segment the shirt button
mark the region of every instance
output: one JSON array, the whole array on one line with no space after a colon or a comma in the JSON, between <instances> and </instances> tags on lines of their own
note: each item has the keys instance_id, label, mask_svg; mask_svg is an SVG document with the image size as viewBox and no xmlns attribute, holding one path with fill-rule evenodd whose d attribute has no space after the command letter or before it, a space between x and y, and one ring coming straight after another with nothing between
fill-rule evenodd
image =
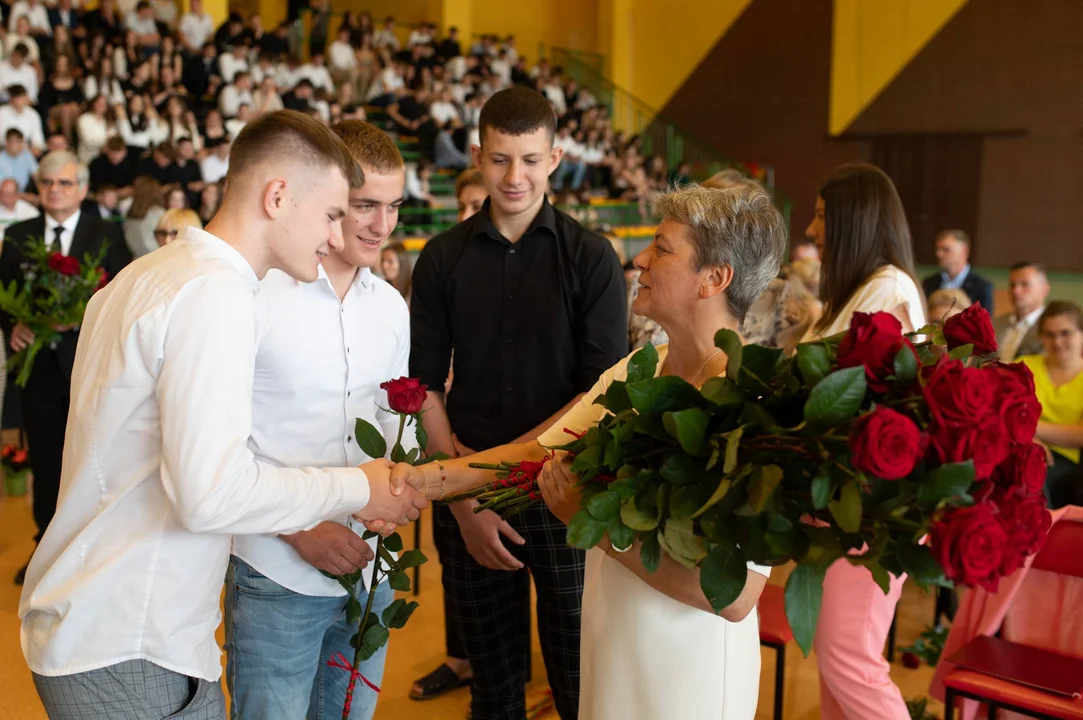
<instances>
[{"instance_id":1,"label":"shirt button","mask_svg":"<svg viewBox=\"0 0 1083 720\"><path fill-rule=\"evenodd\" d=\"M516 253L516 249L514 248L510 248L508 253L513 255Z\"/></svg>"},{"instance_id":2,"label":"shirt button","mask_svg":"<svg viewBox=\"0 0 1083 720\"><path fill-rule=\"evenodd\" d=\"M514 299L514 295L512 293L508 293L507 297L508 297L509 300Z\"/></svg>"},{"instance_id":3,"label":"shirt button","mask_svg":"<svg viewBox=\"0 0 1083 720\"><path fill-rule=\"evenodd\" d=\"M348 436L347 438L347 442L352 442L352 436Z\"/></svg>"}]
</instances>

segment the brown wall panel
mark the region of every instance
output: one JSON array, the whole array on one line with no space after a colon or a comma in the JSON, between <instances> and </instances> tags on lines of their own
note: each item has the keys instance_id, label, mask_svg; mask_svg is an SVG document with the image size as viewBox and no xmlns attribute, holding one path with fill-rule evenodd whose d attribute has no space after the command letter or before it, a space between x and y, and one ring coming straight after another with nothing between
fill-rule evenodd
<instances>
[{"instance_id":1,"label":"brown wall panel","mask_svg":"<svg viewBox=\"0 0 1083 720\"><path fill-rule=\"evenodd\" d=\"M681 126L730 157L770 164L775 167L777 188L795 202L790 231L800 235L811 218L817 185L826 172L844 162L860 159L867 153L867 142L834 141L827 138L831 46L832 0L755 0L665 107L665 113Z\"/></svg>"}]
</instances>

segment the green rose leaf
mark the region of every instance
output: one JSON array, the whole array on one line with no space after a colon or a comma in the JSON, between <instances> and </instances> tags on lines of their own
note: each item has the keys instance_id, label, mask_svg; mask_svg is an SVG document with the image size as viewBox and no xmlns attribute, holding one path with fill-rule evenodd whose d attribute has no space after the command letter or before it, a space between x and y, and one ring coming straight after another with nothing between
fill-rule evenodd
<instances>
[{"instance_id":1,"label":"green rose leaf","mask_svg":"<svg viewBox=\"0 0 1083 720\"><path fill-rule=\"evenodd\" d=\"M920 586L936 585L950 587L951 583L944 577L943 569L932 553L929 547L920 545L900 543L896 548L896 555L902 570L915 580Z\"/></svg>"},{"instance_id":2,"label":"green rose leaf","mask_svg":"<svg viewBox=\"0 0 1083 720\"><path fill-rule=\"evenodd\" d=\"M397 463L407 462L407 454L403 446L397 441L392 450L390 456L390 461Z\"/></svg>"},{"instance_id":3,"label":"green rose leaf","mask_svg":"<svg viewBox=\"0 0 1083 720\"><path fill-rule=\"evenodd\" d=\"M763 511L772 497L783 478L783 469L776 465L767 465L754 474L748 485L748 501L753 510L758 513Z\"/></svg>"},{"instance_id":4,"label":"green rose leaf","mask_svg":"<svg viewBox=\"0 0 1083 720\"><path fill-rule=\"evenodd\" d=\"M383 625L390 629L401 629L407 622L413 613L420 605L416 602L409 602L401 598L396 600L383 611L381 618Z\"/></svg>"},{"instance_id":5,"label":"green rose leaf","mask_svg":"<svg viewBox=\"0 0 1083 720\"><path fill-rule=\"evenodd\" d=\"M363 611L362 607L357 598L352 595L348 595L345 611L346 615L347 624L352 626L360 622Z\"/></svg>"},{"instance_id":6,"label":"green rose leaf","mask_svg":"<svg viewBox=\"0 0 1083 720\"><path fill-rule=\"evenodd\" d=\"M428 437L420 418L416 418L415 421L415 434L418 447L422 449L423 452L427 450L428 442Z\"/></svg>"},{"instance_id":7,"label":"green rose leaf","mask_svg":"<svg viewBox=\"0 0 1083 720\"><path fill-rule=\"evenodd\" d=\"M401 552L403 549L403 542L401 536L396 532L383 539L382 546L391 552Z\"/></svg>"},{"instance_id":8,"label":"green rose leaf","mask_svg":"<svg viewBox=\"0 0 1083 720\"><path fill-rule=\"evenodd\" d=\"M409 591L411 587L411 583L409 577L405 571L400 570L398 571L394 571L388 574L388 582L391 588L397 591L404 592Z\"/></svg>"},{"instance_id":9,"label":"green rose leaf","mask_svg":"<svg viewBox=\"0 0 1083 720\"><path fill-rule=\"evenodd\" d=\"M918 503L924 508L929 509L935 508L941 501L964 495L975 480L975 472L972 460L964 463L956 463L943 465L929 472L925 479L919 483L917 494Z\"/></svg>"},{"instance_id":10,"label":"green rose leaf","mask_svg":"<svg viewBox=\"0 0 1083 720\"><path fill-rule=\"evenodd\" d=\"M720 329L715 336L715 346L722 350L726 354L728 359L726 372L727 376L735 380L739 377L740 369L742 365L743 351L743 344L739 336L734 331L726 329Z\"/></svg>"},{"instance_id":11,"label":"green rose leaf","mask_svg":"<svg viewBox=\"0 0 1083 720\"><path fill-rule=\"evenodd\" d=\"M827 376L813 388L805 405L804 416L808 423L821 426L832 426L840 424L856 415L860 409L867 389L864 366L859 366L836 371Z\"/></svg>"},{"instance_id":12,"label":"green rose leaf","mask_svg":"<svg viewBox=\"0 0 1083 720\"><path fill-rule=\"evenodd\" d=\"M902 382L911 382L917 377L918 364L918 360L913 348L905 343L900 349L894 361L894 371L897 378Z\"/></svg>"},{"instance_id":13,"label":"green rose leaf","mask_svg":"<svg viewBox=\"0 0 1083 720\"><path fill-rule=\"evenodd\" d=\"M702 396L715 405L726 407L740 405L744 400L744 395L731 379L720 377L711 377L703 385L700 391Z\"/></svg>"},{"instance_id":14,"label":"green rose leaf","mask_svg":"<svg viewBox=\"0 0 1083 720\"><path fill-rule=\"evenodd\" d=\"M363 452L371 459L377 459L385 457L387 453L387 443L381 432L375 428L372 424L358 417L355 423L355 439Z\"/></svg>"},{"instance_id":15,"label":"green rose leaf","mask_svg":"<svg viewBox=\"0 0 1083 720\"><path fill-rule=\"evenodd\" d=\"M682 520L670 517L667 521L659 539L663 548L676 560L687 567L692 567L707 555L708 550L706 540L694 534L691 520Z\"/></svg>"},{"instance_id":16,"label":"green rose leaf","mask_svg":"<svg viewBox=\"0 0 1083 720\"><path fill-rule=\"evenodd\" d=\"M726 444L725 459L722 471L726 474L733 472L736 467L738 460L739 445L744 431L744 427L738 427L731 431L722 435L726 438Z\"/></svg>"},{"instance_id":17,"label":"green rose leaf","mask_svg":"<svg viewBox=\"0 0 1083 720\"><path fill-rule=\"evenodd\" d=\"M595 519L587 509L581 509L571 520L568 526L567 535L567 543L574 547L586 550L595 547L602 539L606 530L606 524Z\"/></svg>"},{"instance_id":18,"label":"green rose leaf","mask_svg":"<svg viewBox=\"0 0 1083 720\"><path fill-rule=\"evenodd\" d=\"M601 522L606 523L617 517L620 512L621 506L621 497L618 493L607 490L593 496L586 502L585 507L593 518Z\"/></svg>"},{"instance_id":19,"label":"green rose leaf","mask_svg":"<svg viewBox=\"0 0 1083 720\"><path fill-rule=\"evenodd\" d=\"M401 554L398 560L399 567L402 569L407 569L420 566L427 562L427 558L420 549L410 549Z\"/></svg>"},{"instance_id":20,"label":"green rose leaf","mask_svg":"<svg viewBox=\"0 0 1083 720\"><path fill-rule=\"evenodd\" d=\"M644 346L631 357L628 363L626 380L629 384L653 378L657 370L658 356L656 348L649 344Z\"/></svg>"},{"instance_id":21,"label":"green rose leaf","mask_svg":"<svg viewBox=\"0 0 1083 720\"><path fill-rule=\"evenodd\" d=\"M362 645L358 656L361 661L369 659L381 648L387 643L389 636L389 632L387 628L378 624L376 624L367 629L362 638Z\"/></svg>"},{"instance_id":22,"label":"green rose leaf","mask_svg":"<svg viewBox=\"0 0 1083 720\"><path fill-rule=\"evenodd\" d=\"M764 347L759 345L747 345L743 347L742 369L746 374L750 374L763 383L769 383L774 374L779 361L783 353L781 349Z\"/></svg>"},{"instance_id":23,"label":"green rose leaf","mask_svg":"<svg viewBox=\"0 0 1083 720\"><path fill-rule=\"evenodd\" d=\"M593 445L580 452L574 459L571 470L576 474L582 474L590 470L595 470L601 468L604 464L605 445Z\"/></svg>"},{"instance_id":24,"label":"green rose leaf","mask_svg":"<svg viewBox=\"0 0 1083 720\"><path fill-rule=\"evenodd\" d=\"M604 459L605 466L611 470L616 470L622 465L624 453L624 445L615 437L609 441L606 447Z\"/></svg>"},{"instance_id":25,"label":"green rose leaf","mask_svg":"<svg viewBox=\"0 0 1083 720\"><path fill-rule=\"evenodd\" d=\"M791 574L787 582L784 593L785 609L787 618L795 639L806 658L812 648L821 607L824 576L827 568L800 563Z\"/></svg>"},{"instance_id":26,"label":"green rose leaf","mask_svg":"<svg viewBox=\"0 0 1083 720\"><path fill-rule=\"evenodd\" d=\"M627 389L632 406L640 413L652 414L683 410L703 404L703 398L695 387L677 376L664 376L628 384Z\"/></svg>"},{"instance_id":27,"label":"green rose leaf","mask_svg":"<svg viewBox=\"0 0 1083 720\"><path fill-rule=\"evenodd\" d=\"M640 560L646 570L651 573L657 571L661 560L661 547L658 538L658 533L650 532L641 536Z\"/></svg>"},{"instance_id":28,"label":"green rose leaf","mask_svg":"<svg viewBox=\"0 0 1083 720\"><path fill-rule=\"evenodd\" d=\"M732 486L732 481L730 477L722 477L713 493L708 499L691 517L696 518L702 515L719 502L726 496Z\"/></svg>"},{"instance_id":29,"label":"green rose leaf","mask_svg":"<svg viewBox=\"0 0 1083 720\"><path fill-rule=\"evenodd\" d=\"M658 524L657 504L655 503L653 512L648 512L638 509L634 498L626 501L622 504L620 511L620 518L623 524L636 531L644 532L653 530L657 528Z\"/></svg>"},{"instance_id":30,"label":"green rose leaf","mask_svg":"<svg viewBox=\"0 0 1083 720\"><path fill-rule=\"evenodd\" d=\"M670 501L670 513L673 518L682 519L692 519L704 504L707 498L706 492L698 485L693 484L679 487L673 489Z\"/></svg>"},{"instance_id":31,"label":"green rose leaf","mask_svg":"<svg viewBox=\"0 0 1083 720\"><path fill-rule=\"evenodd\" d=\"M632 407L631 402L628 395L626 382L616 381L611 384L607 389L605 394L597 399L594 404L602 404L613 413L616 414ZM605 401L601 403L598 401Z\"/></svg>"},{"instance_id":32,"label":"green rose leaf","mask_svg":"<svg viewBox=\"0 0 1083 720\"><path fill-rule=\"evenodd\" d=\"M817 342L797 345L796 354L798 367L806 384L810 386L814 386L830 373L830 359L828 349L824 344Z\"/></svg>"},{"instance_id":33,"label":"green rose leaf","mask_svg":"<svg viewBox=\"0 0 1083 720\"><path fill-rule=\"evenodd\" d=\"M821 472L812 479L811 488L811 495L814 508L820 510L826 508L831 498L834 488L833 481L829 473Z\"/></svg>"},{"instance_id":34,"label":"green rose leaf","mask_svg":"<svg viewBox=\"0 0 1083 720\"><path fill-rule=\"evenodd\" d=\"M833 500L828 503L828 508L841 529L847 533L855 533L860 530L863 510L862 504L861 491L855 483L849 483L842 486L838 500Z\"/></svg>"},{"instance_id":35,"label":"green rose leaf","mask_svg":"<svg viewBox=\"0 0 1083 720\"><path fill-rule=\"evenodd\" d=\"M973 354L974 348L974 344L967 344L955 348L949 352L949 357L958 360L965 360Z\"/></svg>"},{"instance_id":36,"label":"green rose leaf","mask_svg":"<svg viewBox=\"0 0 1083 720\"><path fill-rule=\"evenodd\" d=\"M744 554L735 544L717 544L710 551L700 566L700 582L701 588L716 614L733 603L740 595L746 583L748 571Z\"/></svg>"},{"instance_id":37,"label":"green rose leaf","mask_svg":"<svg viewBox=\"0 0 1083 720\"><path fill-rule=\"evenodd\" d=\"M663 417L663 423L670 435L678 441L684 451L690 455L700 455L704 448L709 417L704 411L697 407L693 407L688 409L675 412L666 412Z\"/></svg>"},{"instance_id":38,"label":"green rose leaf","mask_svg":"<svg viewBox=\"0 0 1083 720\"><path fill-rule=\"evenodd\" d=\"M697 481L701 475L701 463L685 453L675 453L666 458L660 472L662 477L671 484L679 486L693 483Z\"/></svg>"},{"instance_id":39,"label":"green rose leaf","mask_svg":"<svg viewBox=\"0 0 1083 720\"><path fill-rule=\"evenodd\" d=\"M619 551L626 551L631 547L635 540L637 534L635 530L624 524L619 517L614 517L607 525L607 534L613 548Z\"/></svg>"}]
</instances>

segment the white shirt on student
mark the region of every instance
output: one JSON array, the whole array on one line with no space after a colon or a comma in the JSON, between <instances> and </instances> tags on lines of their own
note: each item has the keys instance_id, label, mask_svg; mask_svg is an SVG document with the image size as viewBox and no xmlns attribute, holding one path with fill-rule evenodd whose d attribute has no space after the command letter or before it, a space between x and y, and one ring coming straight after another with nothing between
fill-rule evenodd
<instances>
[{"instance_id":1,"label":"white shirt on student","mask_svg":"<svg viewBox=\"0 0 1083 720\"><path fill-rule=\"evenodd\" d=\"M4 137L9 129L18 128L31 148L36 149L44 149L46 145L41 117L37 111L30 107L18 112L13 105L0 105L0 137Z\"/></svg>"},{"instance_id":2,"label":"white shirt on student","mask_svg":"<svg viewBox=\"0 0 1083 720\"><path fill-rule=\"evenodd\" d=\"M305 284L272 270L263 281L257 301L260 317L253 397L253 429L249 445L257 459L279 467L322 466L353 466L369 461L353 437L356 418L362 418L381 430L390 451L397 437L398 416L380 410L388 404L381 382L409 375L410 323L407 305L397 290L365 268L360 269L342 301L321 266L319 280ZM302 559L293 548L274 535L235 536L233 553L279 585L308 596L342 596L345 589ZM415 430L408 425L402 443L407 452L416 447ZM374 562L364 570L365 587L370 585ZM346 517L340 519L361 534L365 529ZM368 542L375 550L375 539Z\"/></svg>"},{"instance_id":3,"label":"white shirt on student","mask_svg":"<svg viewBox=\"0 0 1083 720\"><path fill-rule=\"evenodd\" d=\"M179 33L183 35L188 44L194 48L199 49L214 34L214 21L208 13L197 14L190 12L181 17L178 28Z\"/></svg>"},{"instance_id":4,"label":"white shirt on student","mask_svg":"<svg viewBox=\"0 0 1083 720\"><path fill-rule=\"evenodd\" d=\"M231 52L221 54L218 58L220 74L226 83L232 83L237 73L243 71L248 72L249 66L247 59L243 57L238 59Z\"/></svg>"},{"instance_id":5,"label":"white shirt on student","mask_svg":"<svg viewBox=\"0 0 1083 720\"><path fill-rule=\"evenodd\" d=\"M140 658L172 671L214 682L221 676L221 652L214 638L232 534L291 533L362 509L370 499L366 474L357 468L283 469L255 458L250 448L254 370L258 337L256 297L260 284L250 265L233 247L205 231L188 228L181 240L136 260L91 298L83 323L72 379L70 411L58 509L30 564L20 604L23 651L31 671L47 676L76 674Z\"/></svg>"},{"instance_id":6,"label":"white shirt on student","mask_svg":"<svg viewBox=\"0 0 1083 720\"><path fill-rule=\"evenodd\" d=\"M340 70L349 70L355 68L357 64L356 52L350 43L336 40L329 45L328 52L328 65L332 68Z\"/></svg>"},{"instance_id":7,"label":"white shirt on student","mask_svg":"<svg viewBox=\"0 0 1083 720\"><path fill-rule=\"evenodd\" d=\"M58 251L65 255L69 255L74 237L75 230L78 224L82 211L76 211L62 223L58 223L51 215L45 213L45 228L44 241L46 248L55 252ZM58 227L62 228L60 238L61 248L55 248L56 231Z\"/></svg>"},{"instance_id":8,"label":"white shirt on student","mask_svg":"<svg viewBox=\"0 0 1083 720\"><path fill-rule=\"evenodd\" d=\"M450 121L462 119L458 109L453 103L438 101L431 104L430 109L430 115L435 123L441 126Z\"/></svg>"},{"instance_id":9,"label":"white shirt on student","mask_svg":"<svg viewBox=\"0 0 1083 720\"><path fill-rule=\"evenodd\" d=\"M229 162L228 159L222 159L213 153L204 157L200 162L201 175L205 183L215 183L225 177L228 171Z\"/></svg>"},{"instance_id":10,"label":"white shirt on student","mask_svg":"<svg viewBox=\"0 0 1083 720\"><path fill-rule=\"evenodd\" d=\"M4 102L8 101L7 88L13 85L21 85L25 88L32 103L37 103L39 91L38 77L34 67L25 61L18 69L8 60L0 61L0 97Z\"/></svg>"},{"instance_id":11,"label":"white shirt on student","mask_svg":"<svg viewBox=\"0 0 1083 720\"><path fill-rule=\"evenodd\" d=\"M329 71L326 65L320 65L318 66L307 63L299 67L298 80L303 77L308 79L316 89L323 89L330 93L335 92L334 84Z\"/></svg>"},{"instance_id":12,"label":"white shirt on student","mask_svg":"<svg viewBox=\"0 0 1083 720\"><path fill-rule=\"evenodd\" d=\"M30 27L44 31L48 34L52 35L52 30L45 5L38 1L32 9L26 0L19 0L12 5L9 17L9 32L14 33L17 24L18 18L25 15L28 19Z\"/></svg>"},{"instance_id":13,"label":"white shirt on student","mask_svg":"<svg viewBox=\"0 0 1083 720\"><path fill-rule=\"evenodd\" d=\"M251 110L255 110L255 103L251 90L241 90L236 85L230 84L224 87L221 92L219 98L219 109L223 116L231 118L236 116L242 104L247 104Z\"/></svg>"},{"instance_id":14,"label":"white shirt on student","mask_svg":"<svg viewBox=\"0 0 1083 720\"><path fill-rule=\"evenodd\" d=\"M0 239L3 239L3 230L17 222L37 217L41 214L40 210L29 202L19 198L12 209L0 204Z\"/></svg>"}]
</instances>

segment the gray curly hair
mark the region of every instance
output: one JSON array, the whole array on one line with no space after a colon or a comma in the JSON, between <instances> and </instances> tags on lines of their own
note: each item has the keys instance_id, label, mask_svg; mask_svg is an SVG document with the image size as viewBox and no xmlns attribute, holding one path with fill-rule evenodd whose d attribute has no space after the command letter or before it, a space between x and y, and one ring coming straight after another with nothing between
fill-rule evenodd
<instances>
[{"instance_id":1,"label":"gray curly hair","mask_svg":"<svg viewBox=\"0 0 1083 720\"><path fill-rule=\"evenodd\" d=\"M778 274L787 246L787 230L782 216L767 193L755 183L742 183L726 189L713 189L694 184L671 189L654 199L654 211L659 216L687 226L694 246L694 265L697 272L706 267L729 265L735 276L726 292L729 308L739 322L743 320L750 307Z\"/></svg>"}]
</instances>

